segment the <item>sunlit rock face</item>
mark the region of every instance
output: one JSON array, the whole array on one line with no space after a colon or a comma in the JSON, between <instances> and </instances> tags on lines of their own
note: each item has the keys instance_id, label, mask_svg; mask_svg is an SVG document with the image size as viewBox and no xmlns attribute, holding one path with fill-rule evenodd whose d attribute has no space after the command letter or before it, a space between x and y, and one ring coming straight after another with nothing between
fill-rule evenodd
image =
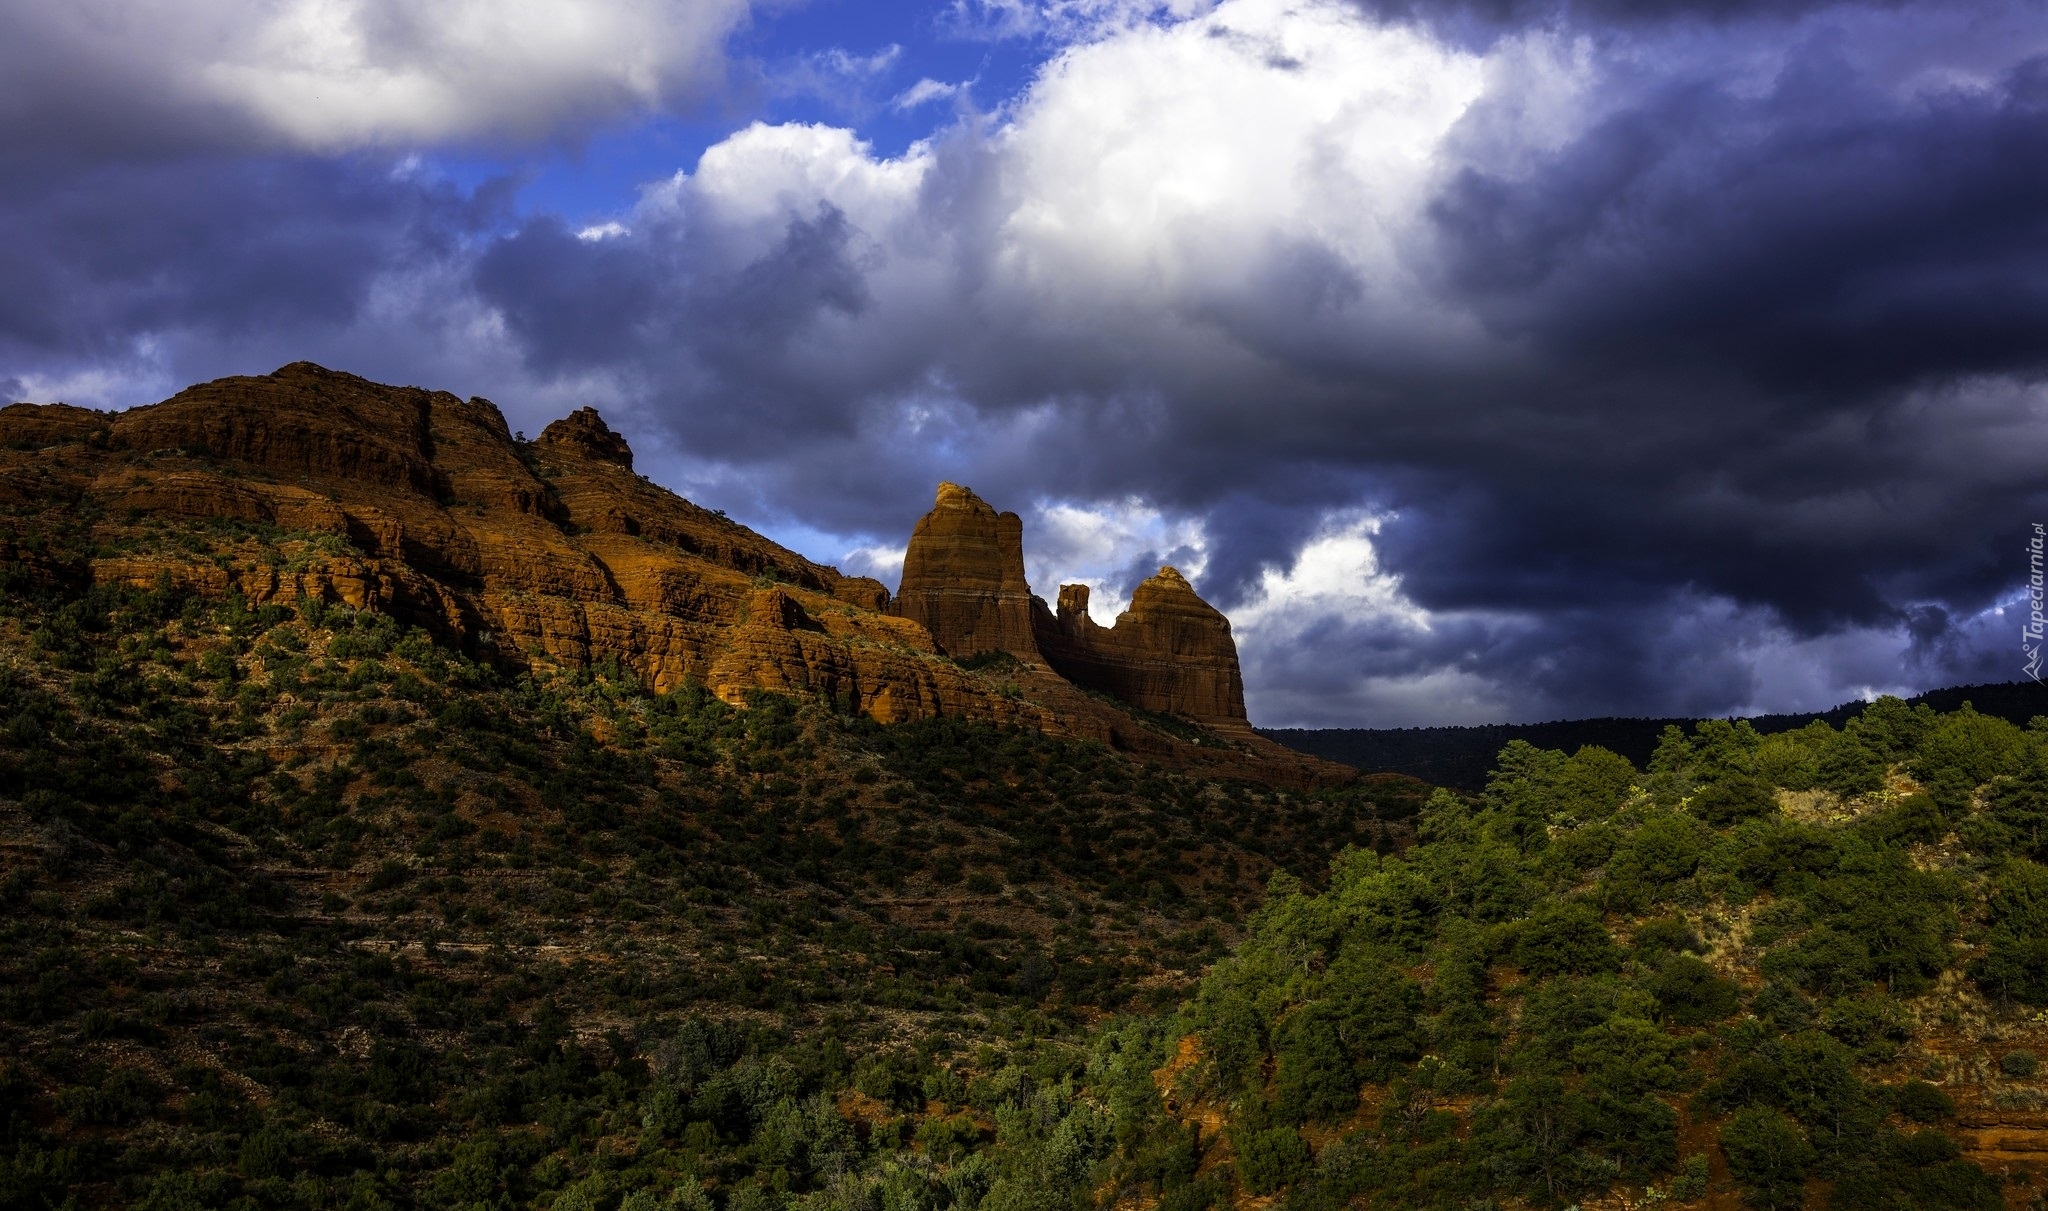
<instances>
[{"instance_id":1,"label":"sunlit rock face","mask_svg":"<svg viewBox=\"0 0 2048 1211\"><path fill-rule=\"evenodd\" d=\"M924 625L943 652L960 659L987 652L1007 652L1030 662L1043 663L1034 636L1031 592L1025 577L1021 519L1013 512L1000 513L967 488L951 483L941 483L932 509L917 522L905 554L903 576L896 600L899 615Z\"/></svg>"},{"instance_id":2,"label":"sunlit rock face","mask_svg":"<svg viewBox=\"0 0 2048 1211\"><path fill-rule=\"evenodd\" d=\"M1228 619L1198 596L1180 572L1167 566L1137 587L1130 608L1108 629L1089 618L1087 586L1062 585L1056 613L1032 594L1024 573L1022 525L1017 513L999 512L966 487L943 482L933 508L916 525L906 552L903 580L896 598L898 613L925 626L940 649L958 659L999 650L1032 662L1043 662L1069 681L1148 711L1185 716L1205 724L1235 730L1247 730L1241 675Z\"/></svg>"}]
</instances>

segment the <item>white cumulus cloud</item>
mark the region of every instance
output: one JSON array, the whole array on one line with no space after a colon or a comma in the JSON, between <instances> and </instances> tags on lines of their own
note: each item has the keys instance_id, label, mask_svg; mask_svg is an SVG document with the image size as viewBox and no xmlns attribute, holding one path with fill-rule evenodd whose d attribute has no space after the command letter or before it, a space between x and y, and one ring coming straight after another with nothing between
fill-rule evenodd
<instances>
[{"instance_id":1,"label":"white cumulus cloud","mask_svg":"<svg viewBox=\"0 0 2048 1211\"><path fill-rule=\"evenodd\" d=\"M544 137L585 122L659 106L705 88L721 72L723 39L747 13L746 0L435 0L69 0L63 4L12 3L0 17L0 120L95 127L142 126L172 110L188 138L198 111L245 137L322 151L479 137ZM61 94L43 92L62 79Z\"/></svg>"}]
</instances>

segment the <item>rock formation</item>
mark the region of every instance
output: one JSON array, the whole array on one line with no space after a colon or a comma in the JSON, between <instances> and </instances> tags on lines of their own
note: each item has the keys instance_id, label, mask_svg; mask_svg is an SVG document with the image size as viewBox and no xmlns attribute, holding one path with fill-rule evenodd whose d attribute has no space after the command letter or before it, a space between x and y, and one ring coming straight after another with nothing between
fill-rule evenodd
<instances>
[{"instance_id":1,"label":"rock formation","mask_svg":"<svg viewBox=\"0 0 2048 1211\"><path fill-rule=\"evenodd\" d=\"M633 455L625 439L610 429L596 409L584 407L549 425L541 434L536 444L544 450L569 450L593 460L617 465L631 470Z\"/></svg>"},{"instance_id":2,"label":"rock formation","mask_svg":"<svg viewBox=\"0 0 2048 1211\"><path fill-rule=\"evenodd\" d=\"M694 680L736 705L756 690L823 696L887 721L949 715L1083 737L1204 771L1301 784L1346 778L1345 771L1253 738L1196 744L1083 693L1044 662L1036 638L1047 631L1023 577L1020 520L949 484L913 539L899 602L876 581L815 563L634 474L630 447L593 409L581 409L522 444L490 401L382 384L298 362L269 375L223 379L190 388L161 403L113 414L57 405L0 408L0 524L0 565L34 583L169 584L216 597L238 592L255 604L317 597L392 614L482 658L515 665L620 663L660 692ZM1141 706L1213 722L1243 718L1226 624L1182 584L1142 590L1124 624L1083 641L1063 637L1062 660L1083 683ZM163 521L233 519L267 527L272 553L185 549L149 537ZM62 558L30 537L39 516L87 519L93 542ZM995 650L1017 654L1021 667L977 672L946 657Z\"/></svg>"},{"instance_id":3,"label":"rock formation","mask_svg":"<svg viewBox=\"0 0 2048 1211\"><path fill-rule=\"evenodd\" d=\"M998 513L970 490L951 483L940 483L933 508L917 522L906 551L902 579L896 600L899 615L925 626L942 651L957 658L995 651L1008 652L1032 663L1043 663L1034 639L1033 600L1024 572L1021 519L1013 512Z\"/></svg>"},{"instance_id":4,"label":"rock formation","mask_svg":"<svg viewBox=\"0 0 2048 1211\"><path fill-rule=\"evenodd\" d=\"M1021 521L1015 513L1000 513L967 488L942 482L933 508L917 523L906 551L903 577L896 600L899 615L924 625L941 651L958 658L990 651L1005 651L1031 663L1044 663L1067 680L1146 710L1182 716L1241 735L1249 733L1238 661L1227 618L1201 599L1178 571L1168 566L1139 586L1128 609L1110 629L1097 625L1087 613L1088 589L1082 585L1061 586L1056 615L1031 593L1025 578Z\"/></svg>"},{"instance_id":5,"label":"rock formation","mask_svg":"<svg viewBox=\"0 0 2048 1211\"><path fill-rule=\"evenodd\" d=\"M1198 596L1177 569L1164 567L1135 590L1130 606L1109 629L1097 625L1087 611L1089 591L1086 585L1062 585L1056 615L1038 609L1037 643L1054 670L1084 688L1097 690L1149 711L1186 716L1210 727L1233 732L1248 730L1241 675L1228 619Z\"/></svg>"}]
</instances>

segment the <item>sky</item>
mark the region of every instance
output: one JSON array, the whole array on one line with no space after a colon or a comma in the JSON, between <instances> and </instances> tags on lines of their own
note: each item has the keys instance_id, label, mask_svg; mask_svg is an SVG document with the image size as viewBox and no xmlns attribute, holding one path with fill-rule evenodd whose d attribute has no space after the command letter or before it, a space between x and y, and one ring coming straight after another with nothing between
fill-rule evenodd
<instances>
[{"instance_id":1,"label":"sky","mask_svg":"<svg viewBox=\"0 0 2048 1211\"><path fill-rule=\"evenodd\" d=\"M579 405L599 407L654 479L821 560L895 584L907 532L946 478L1022 515L1033 588L1083 581L1107 624L1142 577L1171 562L1234 621L1253 721L1266 726L1394 726L1821 709L1852 698L2023 676L2029 537L2048 507L2048 0L1219 0L0 0L0 397L118 409L297 360L493 400L529 433Z\"/></svg>"}]
</instances>

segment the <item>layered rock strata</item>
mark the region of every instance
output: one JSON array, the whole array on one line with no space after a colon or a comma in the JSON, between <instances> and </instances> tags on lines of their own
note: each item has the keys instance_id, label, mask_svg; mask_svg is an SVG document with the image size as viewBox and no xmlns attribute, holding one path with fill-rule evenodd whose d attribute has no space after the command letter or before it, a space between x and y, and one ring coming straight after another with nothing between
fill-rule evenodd
<instances>
[{"instance_id":1,"label":"layered rock strata","mask_svg":"<svg viewBox=\"0 0 2048 1211\"><path fill-rule=\"evenodd\" d=\"M660 691L694 680L736 705L756 690L829 697L886 722L947 715L1085 737L1208 772L1303 784L1343 779L1340 768L1261 743L1222 747L1191 745L1083 693L1040 659L1021 555L1021 524L956 487L944 493L906 563L905 602L893 604L881 583L810 561L635 474L629 445L591 409L578 410L529 443L516 440L490 401L384 384L298 362L272 374L202 383L161 403L114 414L50 404L0 408L0 499L16 520L0 523L0 561L35 583L166 584L263 603L318 597L396 616L484 658L515 665L617 662ZM148 537L160 519L233 520L270 527L283 562L184 550ZM95 554L62 556L27 536L39 516L89 524ZM997 676L963 668L946 653L1012 650L1024 663Z\"/></svg>"},{"instance_id":2,"label":"layered rock strata","mask_svg":"<svg viewBox=\"0 0 2048 1211\"><path fill-rule=\"evenodd\" d=\"M925 626L941 650L957 658L1005 651L1031 663L1043 663L1034 638L1033 600L1024 571L1021 518L1013 512L999 513L969 489L948 482L940 484L933 508L917 522L908 545L896 604L899 615Z\"/></svg>"},{"instance_id":3,"label":"layered rock strata","mask_svg":"<svg viewBox=\"0 0 2048 1211\"><path fill-rule=\"evenodd\" d=\"M1084 585L1062 585L1056 613L1038 609L1036 635L1040 650L1054 670L1084 688L1097 690L1148 711L1186 716L1212 728L1234 732L1248 731L1240 667L1227 618L1199 597L1176 568L1163 567L1135 589L1130 605L1108 629L1094 622L1088 612L1089 588Z\"/></svg>"}]
</instances>

